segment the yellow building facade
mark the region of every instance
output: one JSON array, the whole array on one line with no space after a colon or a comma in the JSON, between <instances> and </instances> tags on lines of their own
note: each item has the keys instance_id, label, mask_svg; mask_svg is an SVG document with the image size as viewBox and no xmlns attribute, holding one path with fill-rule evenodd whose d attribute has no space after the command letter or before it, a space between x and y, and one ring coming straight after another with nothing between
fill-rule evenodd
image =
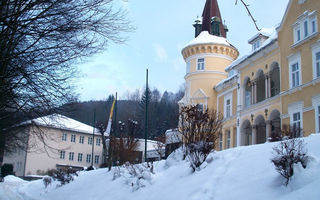
<instances>
[{"instance_id":1,"label":"yellow building facade","mask_svg":"<svg viewBox=\"0 0 320 200\"><path fill-rule=\"evenodd\" d=\"M320 131L320 39L319 32L320 0L289 0L286 11L281 22L278 27L262 29L247 42L252 46L252 51L246 56L238 58L239 52L226 38L227 28L222 22L217 0L207 0L202 17L196 20L194 25L196 38L183 48L182 54L186 64L186 74L185 79L186 83L185 96L179 103L180 106L193 105L197 104L204 109L214 109L224 114L224 123L223 132L219 139L219 150L225 149L237 146L265 143L271 135L286 125L296 127L302 130L299 136L306 136Z\"/></svg>"}]
</instances>

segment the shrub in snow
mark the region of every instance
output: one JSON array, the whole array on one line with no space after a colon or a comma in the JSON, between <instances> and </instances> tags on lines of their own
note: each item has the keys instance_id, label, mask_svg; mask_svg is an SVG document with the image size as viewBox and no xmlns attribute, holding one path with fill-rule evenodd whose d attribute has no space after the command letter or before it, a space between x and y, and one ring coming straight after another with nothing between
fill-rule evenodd
<instances>
[{"instance_id":1,"label":"shrub in snow","mask_svg":"<svg viewBox=\"0 0 320 200\"><path fill-rule=\"evenodd\" d=\"M209 154L214 150L216 146L216 142L222 129L223 121L223 115L214 110L209 111L209 110L204 111L197 105L193 106L181 107L180 120L180 129L183 136L183 141L184 145L183 147L185 154L190 162L190 165L193 170L194 171L201 166L201 165L206 159Z\"/></svg>"},{"instance_id":2,"label":"shrub in snow","mask_svg":"<svg viewBox=\"0 0 320 200\"><path fill-rule=\"evenodd\" d=\"M52 178L48 176L46 176L42 179L45 186L46 189L52 182Z\"/></svg>"},{"instance_id":3,"label":"shrub in snow","mask_svg":"<svg viewBox=\"0 0 320 200\"><path fill-rule=\"evenodd\" d=\"M279 174L285 178L285 185L288 185L289 182L294 173L294 165L300 163L303 168L306 168L308 156L307 155L307 151L305 147L305 145L306 145L302 139L298 139L294 138L293 139L281 141L278 145L273 148L273 152L274 156L271 160L272 162L275 166L276 170Z\"/></svg>"},{"instance_id":4,"label":"shrub in snow","mask_svg":"<svg viewBox=\"0 0 320 200\"><path fill-rule=\"evenodd\" d=\"M71 168L66 168L68 169L61 169L57 170L53 169L48 171L48 175L50 176L52 180L61 182L60 183L60 186L64 185L73 181L75 176L78 176L77 171ZM45 187L47 183L50 182L47 186L51 183L51 182L47 180L43 180Z\"/></svg>"},{"instance_id":5,"label":"shrub in snow","mask_svg":"<svg viewBox=\"0 0 320 200\"><path fill-rule=\"evenodd\" d=\"M138 164L134 165L128 162L123 165L118 167L113 168L113 180L117 179L121 177L124 178L126 184L132 187L133 191L135 191L141 188L147 186L145 185L150 184L153 168L153 164L145 164L147 163L142 164Z\"/></svg>"}]
</instances>

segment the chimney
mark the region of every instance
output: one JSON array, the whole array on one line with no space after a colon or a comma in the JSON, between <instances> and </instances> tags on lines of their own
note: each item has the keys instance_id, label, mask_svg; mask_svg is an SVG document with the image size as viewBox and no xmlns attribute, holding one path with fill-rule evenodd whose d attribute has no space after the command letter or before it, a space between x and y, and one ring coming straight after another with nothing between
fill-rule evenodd
<instances>
[{"instance_id":1,"label":"chimney","mask_svg":"<svg viewBox=\"0 0 320 200\"><path fill-rule=\"evenodd\" d=\"M219 17L215 16L211 18L211 26L212 34L216 36L221 36L221 32L220 27L221 21Z\"/></svg>"},{"instance_id":2,"label":"chimney","mask_svg":"<svg viewBox=\"0 0 320 200\"><path fill-rule=\"evenodd\" d=\"M202 30L201 31L202 27L202 19L198 17L197 18L194 23L193 25L195 29L195 38L200 34Z\"/></svg>"}]
</instances>

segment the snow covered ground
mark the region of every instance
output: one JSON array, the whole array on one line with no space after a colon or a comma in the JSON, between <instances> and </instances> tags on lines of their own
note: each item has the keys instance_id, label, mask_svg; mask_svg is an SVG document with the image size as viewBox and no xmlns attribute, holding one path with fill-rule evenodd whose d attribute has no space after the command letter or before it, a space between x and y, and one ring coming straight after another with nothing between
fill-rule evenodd
<instances>
[{"instance_id":1,"label":"snow covered ground","mask_svg":"<svg viewBox=\"0 0 320 200\"><path fill-rule=\"evenodd\" d=\"M272 147L278 143L271 143L235 148L211 154L207 162L202 165L200 170L192 174L188 163L181 160L181 154L177 153L169 157L167 161L161 161L154 164L154 174L144 174L145 179L140 183L145 186L137 190L135 179L130 178L128 173L114 180L114 173L120 168L114 168L112 172L102 169L86 172L82 172L73 182L58 188L53 184L46 188L41 180L26 182L12 176L6 177L5 182L0 184L0 200L75 200L98 200L102 199L123 200L217 200L281 200L320 200L320 134L316 134L303 139L307 144L308 152L311 158L306 169L296 166L295 170L295 174L287 187L282 186L283 180L275 170L273 165L270 160L272 156Z\"/></svg>"}]
</instances>

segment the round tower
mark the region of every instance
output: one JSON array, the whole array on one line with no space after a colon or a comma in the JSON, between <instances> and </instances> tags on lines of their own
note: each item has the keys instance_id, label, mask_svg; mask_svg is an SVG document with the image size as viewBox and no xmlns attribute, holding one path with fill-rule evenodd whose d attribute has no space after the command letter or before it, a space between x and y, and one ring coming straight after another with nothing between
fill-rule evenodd
<instances>
[{"instance_id":1,"label":"round tower","mask_svg":"<svg viewBox=\"0 0 320 200\"><path fill-rule=\"evenodd\" d=\"M225 25L223 25L218 5L217 0L207 0L202 17L202 28L199 35L199 30L195 25L196 31L196 38L187 44L182 50L182 54L187 66L185 78L186 83L185 86L185 97L179 102L180 106L199 104L204 109L216 109L217 103L217 94L214 88L221 81L229 77L225 71L225 68L231 64L239 55L239 51L226 40L226 33L227 29ZM197 20L195 24L199 24L199 20Z\"/></svg>"}]
</instances>

